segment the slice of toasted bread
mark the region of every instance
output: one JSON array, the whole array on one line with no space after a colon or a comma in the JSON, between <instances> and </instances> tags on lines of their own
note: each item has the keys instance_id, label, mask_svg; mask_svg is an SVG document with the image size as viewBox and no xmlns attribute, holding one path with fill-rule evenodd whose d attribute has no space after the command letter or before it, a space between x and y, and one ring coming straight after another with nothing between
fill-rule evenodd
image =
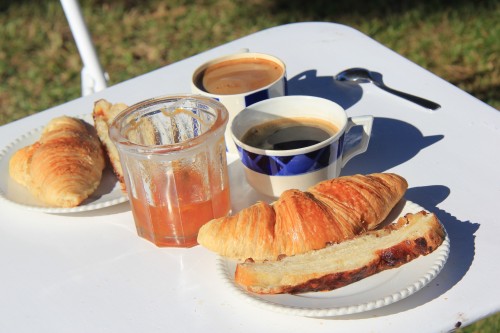
<instances>
[{"instance_id":1,"label":"slice of toasted bread","mask_svg":"<svg viewBox=\"0 0 500 333\"><path fill-rule=\"evenodd\" d=\"M112 104L104 99L101 99L95 102L92 115L94 120L95 127L100 140L103 145L113 169L113 170L119 181L123 192L126 192L126 186L118 152L115 146L109 136L109 127L113 120L121 111L125 110L128 106L122 103Z\"/></svg>"},{"instance_id":2,"label":"slice of toasted bread","mask_svg":"<svg viewBox=\"0 0 500 333\"><path fill-rule=\"evenodd\" d=\"M427 255L440 246L445 238L445 231L441 224L434 214L422 211L415 214L409 214L399 219L397 223L385 227L379 230L370 231L355 238L317 250L303 254L287 257L279 261L271 261L260 263L249 261L237 265L235 276L235 281L249 291L264 294L289 293L299 293L311 291L324 291L336 289L347 285L384 270L398 267L422 255Z\"/></svg>"}]
</instances>

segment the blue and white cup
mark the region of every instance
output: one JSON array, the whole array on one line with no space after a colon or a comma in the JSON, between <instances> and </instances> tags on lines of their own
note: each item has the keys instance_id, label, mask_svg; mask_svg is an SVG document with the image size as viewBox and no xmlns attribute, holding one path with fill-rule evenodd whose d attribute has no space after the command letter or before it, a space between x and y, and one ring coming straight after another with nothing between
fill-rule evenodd
<instances>
[{"instance_id":1,"label":"blue and white cup","mask_svg":"<svg viewBox=\"0 0 500 333\"><path fill-rule=\"evenodd\" d=\"M234 118L230 128L233 139L237 147L240 158L243 164L246 178L249 184L259 192L267 196L278 197L284 190L293 189L305 190L323 180L334 178L339 176L342 167L353 157L366 151L370 140L373 121L373 116L347 117L345 110L339 105L329 100L311 96L283 96L261 101L246 108ZM281 119L290 119L298 122L313 119L331 124L336 129L324 140L309 146L284 150L269 149L250 145L247 132L257 126ZM350 135L360 136L359 142L348 150L344 150L344 140L345 136L353 126L362 126L362 131L354 131Z\"/></svg>"},{"instance_id":2,"label":"blue and white cup","mask_svg":"<svg viewBox=\"0 0 500 333\"><path fill-rule=\"evenodd\" d=\"M198 94L213 98L220 102L225 106L229 113L229 124L231 123L235 116L245 108L257 102L271 98L286 95L287 91L286 66L279 58L267 54L241 51L241 52L224 56L206 62L199 66L193 73L191 80L191 93ZM253 60L262 60L271 64L279 70L279 74L271 81L269 80L261 85L256 85L241 89L237 92L228 92L214 91L210 92L208 88L203 86L203 79L207 72L212 68L226 64L233 64L236 68L238 65L238 61L250 61ZM237 150L231 137L229 125L225 134L226 147L228 152L236 154ZM226 78L225 84L231 87L238 86L245 86L245 79L240 78L231 80ZM251 81L259 77L263 74L257 70L249 75Z\"/></svg>"}]
</instances>

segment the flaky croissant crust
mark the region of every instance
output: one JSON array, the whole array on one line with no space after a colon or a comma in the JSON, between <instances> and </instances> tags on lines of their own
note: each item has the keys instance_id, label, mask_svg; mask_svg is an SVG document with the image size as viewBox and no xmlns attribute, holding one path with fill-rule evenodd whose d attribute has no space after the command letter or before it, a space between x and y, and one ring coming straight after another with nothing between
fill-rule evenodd
<instances>
[{"instance_id":1,"label":"flaky croissant crust","mask_svg":"<svg viewBox=\"0 0 500 333\"><path fill-rule=\"evenodd\" d=\"M275 203L269 204L261 202L244 209L233 216L212 220L200 229L198 239L199 244L223 256L238 260L252 259L256 261L275 260L281 255L289 256L323 248L328 244L341 242L378 226L386 217L403 196L408 185L405 179L399 175L388 173L347 176L324 181L312 187L308 191L286 190Z\"/></svg>"},{"instance_id":2,"label":"flaky croissant crust","mask_svg":"<svg viewBox=\"0 0 500 333\"><path fill-rule=\"evenodd\" d=\"M38 198L49 205L57 207L73 207L77 206L94 192L100 183L103 170L105 166L105 161L100 142L93 128L82 120L65 116L53 119L46 125L39 140L30 146L21 149L12 156L9 165L9 171L12 178L28 188Z\"/></svg>"}]
</instances>

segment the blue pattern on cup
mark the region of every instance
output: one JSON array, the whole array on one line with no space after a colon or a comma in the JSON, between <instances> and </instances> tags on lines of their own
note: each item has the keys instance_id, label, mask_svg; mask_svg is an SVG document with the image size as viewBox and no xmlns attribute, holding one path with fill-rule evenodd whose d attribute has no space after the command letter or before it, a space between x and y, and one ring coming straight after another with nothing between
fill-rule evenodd
<instances>
[{"instance_id":1,"label":"blue pattern on cup","mask_svg":"<svg viewBox=\"0 0 500 333\"><path fill-rule=\"evenodd\" d=\"M290 156L270 156L262 155L250 152L239 146L237 147L243 164L250 169L259 173L274 176L287 176L303 174L318 170L326 167L331 164L342 155L344 136L343 134L338 140L333 142L329 145L312 152Z\"/></svg>"},{"instance_id":2,"label":"blue pattern on cup","mask_svg":"<svg viewBox=\"0 0 500 333\"><path fill-rule=\"evenodd\" d=\"M253 104L269 98L269 91L268 89L264 89L248 95L246 96L245 97L245 106L249 106Z\"/></svg>"}]
</instances>

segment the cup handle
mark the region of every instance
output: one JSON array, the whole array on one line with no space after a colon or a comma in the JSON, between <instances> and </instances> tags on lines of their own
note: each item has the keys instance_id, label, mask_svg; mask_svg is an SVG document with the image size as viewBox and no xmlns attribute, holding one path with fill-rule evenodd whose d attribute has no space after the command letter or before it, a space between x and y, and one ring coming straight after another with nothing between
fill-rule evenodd
<instances>
[{"instance_id":1,"label":"cup handle","mask_svg":"<svg viewBox=\"0 0 500 333\"><path fill-rule=\"evenodd\" d=\"M373 121L373 116L358 116L349 118L345 132L347 134L353 126L363 126L362 137L360 143L353 147L343 153L342 162L342 168L353 157L366 151L368 147L369 141L371 136Z\"/></svg>"}]
</instances>

